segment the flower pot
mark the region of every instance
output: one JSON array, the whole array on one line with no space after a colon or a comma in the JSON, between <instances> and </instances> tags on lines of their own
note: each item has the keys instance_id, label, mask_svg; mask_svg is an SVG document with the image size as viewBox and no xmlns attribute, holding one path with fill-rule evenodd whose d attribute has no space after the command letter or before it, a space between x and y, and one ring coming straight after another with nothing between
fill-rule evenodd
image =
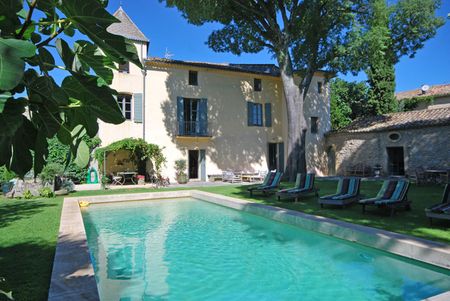
<instances>
[{"instance_id":1,"label":"flower pot","mask_svg":"<svg viewBox=\"0 0 450 301\"><path fill-rule=\"evenodd\" d=\"M179 184L186 184L188 182L188 178L186 174L182 174L178 175L176 179Z\"/></svg>"}]
</instances>

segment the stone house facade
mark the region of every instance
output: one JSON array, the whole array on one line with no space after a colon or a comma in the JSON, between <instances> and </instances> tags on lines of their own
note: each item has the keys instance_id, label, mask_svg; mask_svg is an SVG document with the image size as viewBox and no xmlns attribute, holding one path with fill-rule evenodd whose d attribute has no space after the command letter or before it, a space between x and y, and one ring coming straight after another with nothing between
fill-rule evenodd
<instances>
[{"instance_id":1,"label":"stone house facade","mask_svg":"<svg viewBox=\"0 0 450 301\"><path fill-rule=\"evenodd\" d=\"M363 164L373 169L377 165L381 166L382 175L412 175L417 168L434 168L443 169L450 168L450 107L443 107L377 116L356 121L346 128L328 133L327 138L328 174L344 175L346 170L357 164Z\"/></svg>"}]
</instances>

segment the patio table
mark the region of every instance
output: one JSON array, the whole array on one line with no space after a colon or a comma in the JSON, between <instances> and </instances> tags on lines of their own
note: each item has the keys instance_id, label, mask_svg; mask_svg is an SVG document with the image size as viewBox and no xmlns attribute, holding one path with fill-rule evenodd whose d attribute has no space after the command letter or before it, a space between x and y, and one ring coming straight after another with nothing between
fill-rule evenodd
<instances>
[{"instance_id":1,"label":"patio table","mask_svg":"<svg viewBox=\"0 0 450 301\"><path fill-rule=\"evenodd\" d=\"M432 179L430 180L434 183L441 183L442 181L441 175L446 175L448 181L450 170L444 169L427 169L429 170L425 170L425 171L427 178Z\"/></svg>"},{"instance_id":2,"label":"patio table","mask_svg":"<svg viewBox=\"0 0 450 301\"><path fill-rule=\"evenodd\" d=\"M132 182L133 184L137 184L135 180L136 176L137 176L137 172L118 172L117 175L122 177L123 178L122 185L128 181Z\"/></svg>"}]
</instances>

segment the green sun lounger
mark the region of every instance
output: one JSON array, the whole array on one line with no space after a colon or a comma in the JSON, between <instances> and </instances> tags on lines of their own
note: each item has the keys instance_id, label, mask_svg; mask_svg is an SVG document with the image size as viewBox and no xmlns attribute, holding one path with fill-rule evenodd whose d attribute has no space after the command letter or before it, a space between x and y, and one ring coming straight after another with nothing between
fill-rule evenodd
<instances>
[{"instance_id":1,"label":"green sun lounger","mask_svg":"<svg viewBox=\"0 0 450 301\"><path fill-rule=\"evenodd\" d=\"M340 178L338 184L336 194L323 196L319 198L319 203L323 209L323 205L335 205L344 207L347 205L351 204L359 199L360 185L360 178L356 177L347 177L343 178Z\"/></svg>"},{"instance_id":2,"label":"green sun lounger","mask_svg":"<svg viewBox=\"0 0 450 301\"><path fill-rule=\"evenodd\" d=\"M450 184L447 184L445 187L441 203L437 204L425 209L426 216L429 218L430 224L432 224L432 219L441 219L450 220Z\"/></svg>"},{"instance_id":3,"label":"green sun lounger","mask_svg":"<svg viewBox=\"0 0 450 301\"><path fill-rule=\"evenodd\" d=\"M278 189L283 173L281 172L277 172L275 173L271 173L266 183L266 185L263 184L259 186L250 188L248 190L249 192L252 197L253 193L259 192L265 194L272 192Z\"/></svg>"},{"instance_id":4,"label":"green sun lounger","mask_svg":"<svg viewBox=\"0 0 450 301\"><path fill-rule=\"evenodd\" d=\"M297 202L300 197L303 196L313 193L317 196L318 196L318 189L316 189L314 185L315 177L315 173L309 173L305 175L304 185L300 185L302 184L302 180L300 180L298 188L293 188L286 191L281 190L277 192L277 194L278 200L285 199L293 199Z\"/></svg>"},{"instance_id":5,"label":"green sun lounger","mask_svg":"<svg viewBox=\"0 0 450 301\"><path fill-rule=\"evenodd\" d=\"M362 207L362 212L365 213L366 206L375 206L379 208L386 208L390 210L391 217L395 212L397 208L403 208L407 210L411 210L411 202L407 199L407 194L409 187L409 181L404 179L388 180L384 182L379 192L375 198L365 199L361 200L358 202Z\"/></svg>"}]
</instances>

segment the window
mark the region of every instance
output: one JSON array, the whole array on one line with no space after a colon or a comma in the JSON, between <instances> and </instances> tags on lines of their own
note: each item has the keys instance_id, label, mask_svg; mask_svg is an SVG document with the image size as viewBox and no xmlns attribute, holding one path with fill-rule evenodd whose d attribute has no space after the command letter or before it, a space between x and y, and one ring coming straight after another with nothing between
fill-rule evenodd
<instances>
[{"instance_id":1,"label":"window","mask_svg":"<svg viewBox=\"0 0 450 301\"><path fill-rule=\"evenodd\" d=\"M311 134L317 134L318 132L318 126L319 118L317 117L311 117Z\"/></svg>"},{"instance_id":2,"label":"window","mask_svg":"<svg viewBox=\"0 0 450 301\"><path fill-rule=\"evenodd\" d=\"M131 95L127 94L119 94L117 98L117 101L120 108L125 119L130 120L131 120Z\"/></svg>"},{"instance_id":3,"label":"window","mask_svg":"<svg viewBox=\"0 0 450 301\"><path fill-rule=\"evenodd\" d=\"M123 64L119 64L119 68L118 68L120 73L129 73L129 62L127 62Z\"/></svg>"},{"instance_id":4,"label":"window","mask_svg":"<svg viewBox=\"0 0 450 301\"><path fill-rule=\"evenodd\" d=\"M322 82L318 82L317 84L317 88L318 94L322 94L323 90L323 84Z\"/></svg>"},{"instance_id":5,"label":"window","mask_svg":"<svg viewBox=\"0 0 450 301\"><path fill-rule=\"evenodd\" d=\"M262 91L262 80L257 78L255 78L254 81L254 91Z\"/></svg>"},{"instance_id":6,"label":"window","mask_svg":"<svg viewBox=\"0 0 450 301\"><path fill-rule=\"evenodd\" d=\"M262 126L263 124L262 108L262 104L256 103L248 102L248 125L251 126Z\"/></svg>"},{"instance_id":7,"label":"window","mask_svg":"<svg viewBox=\"0 0 450 301\"><path fill-rule=\"evenodd\" d=\"M183 136L208 136L208 127L207 104L207 99L195 99L179 97L177 99L177 109L178 131L178 135Z\"/></svg>"},{"instance_id":8,"label":"window","mask_svg":"<svg viewBox=\"0 0 450 301\"><path fill-rule=\"evenodd\" d=\"M189 73L189 85L197 86L198 84L198 73L199 72L190 70Z\"/></svg>"},{"instance_id":9,"label":"window","mask_svg":"<svg viewBox=\"0 0 450 301\"><path fill-rule=\"evenodd\" d=\"M393 132L395 133L390 133L389 135L389 139L394 142L395 142L399 140L400 140L401 137L399 133Z\"/></svg>"}]
</instances>

